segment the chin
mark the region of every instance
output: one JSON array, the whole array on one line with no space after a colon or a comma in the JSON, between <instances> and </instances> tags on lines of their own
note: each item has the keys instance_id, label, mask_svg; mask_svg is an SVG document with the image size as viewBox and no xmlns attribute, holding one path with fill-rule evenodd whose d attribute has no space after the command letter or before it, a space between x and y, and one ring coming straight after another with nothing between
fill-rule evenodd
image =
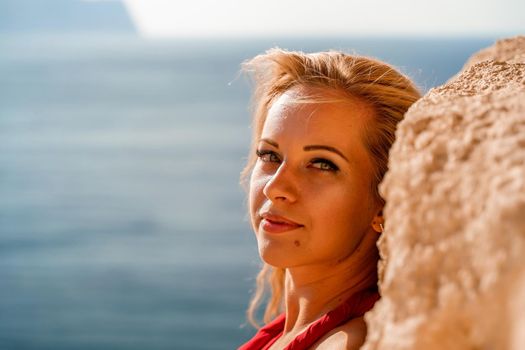
<instances>
[{"instance_id":1,"label":"chin","mask_svg":"<svg viewBox=\"0 0 525 350\"><path fill-rule=\"evenodd\" d=\"M267 242L264 246L259 244L259 254L262 260L267 264L274 267L279 268L287 268L293 266L297 264L297 259L294 258L294 254L290 254L290 252L285 249L279 249L276 247L272 247L271 248L272 244Z\"/></svg>"}]
</instances>

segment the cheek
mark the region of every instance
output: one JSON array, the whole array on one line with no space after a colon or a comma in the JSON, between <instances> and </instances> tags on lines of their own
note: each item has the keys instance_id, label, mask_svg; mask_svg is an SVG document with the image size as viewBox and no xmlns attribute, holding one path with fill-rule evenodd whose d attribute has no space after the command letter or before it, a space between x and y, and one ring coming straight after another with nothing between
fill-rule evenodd
<instances>
[{"instance_id":1,"label":"cheek","mask_svg":"<svg viewBox=\"0 0 525 350\"><path fill-rule=\"evenodd\" d=\"M337 231L341 236L345 236L345 233L359 231L364 227L368 213L368 204L369 198L365 192L351 187L336 188L332 191L318 193L315 201L316 205L314 209L314 213L318 213L317 218L318 225L317 229L324 229L328 231Z\"/></svg>"},{"instance_id":2,"label":"cheek","mask_svg":"<svg viewBox=\"0 0 525 350\"><path fill-rule=\"evenodd\" d=\"M250 178L248 196L249 208L251 219L252 225L254 225L254 230L257 223L255 222L257 218L257 213L261 206L264 200L264 193L263 195L264 184L265 184L262 178L256 171L255 168Z\"/></svg>"}]
</instances>

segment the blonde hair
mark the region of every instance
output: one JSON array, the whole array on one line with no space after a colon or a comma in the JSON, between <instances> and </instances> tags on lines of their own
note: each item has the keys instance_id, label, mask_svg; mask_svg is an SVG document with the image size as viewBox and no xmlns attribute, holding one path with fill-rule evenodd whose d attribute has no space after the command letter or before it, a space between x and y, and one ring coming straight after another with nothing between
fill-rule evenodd
<instances>
[{"instance_id":1,"label":"blonde hair","mask_svg":"<svg viewBox=\"0 0 525 350\"><path fill-rule=\"evenodd\" d=\"M252 76L255 81L253 100L254 108L252 126L253 131L251 149L247 164L241 174L241 183L247 189L249 176L256 161L255 150L258 139L262 131L268 110L276 99L285 92L296 87L319 88L326 91L335 92L343 99L352 101L356 98L368 104L375 112L371 122L365 129L364 143L370 155L374 168L374 176L371 191L375 200L379 204L384 205L384 201L378 191L378 186L388 168L388 152L395 139L396 126L410 106L420 97L419 91L409 79L389 65L374 59L332 51L308 54L301 52L292 52L274 48L243 63L243 70ZM256 311L265 298L268 288L270 293L262 320L267 323L282 311L284 287L284 269L272 267L268 264L264 264L256 279L256 290L247 311L248 321L256 327L260 327L255 318Z\"/></svg>"}]
</instances>

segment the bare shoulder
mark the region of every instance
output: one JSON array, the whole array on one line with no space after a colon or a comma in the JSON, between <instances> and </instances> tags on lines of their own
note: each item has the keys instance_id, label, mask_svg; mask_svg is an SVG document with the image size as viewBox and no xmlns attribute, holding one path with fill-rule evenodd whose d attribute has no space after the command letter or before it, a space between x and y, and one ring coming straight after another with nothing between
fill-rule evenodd
<instances>
[{"instance_id":1,"label":"bare shoulder","mask_svg":"<svg viewBox=\"0 0 525 350\"><path fill-rule=\"evenodd\" d=\"M332 350L336 349L349 350L358 350L364 343L366 336L366 324L362 316L351 320L342 326L336 328L328 333L311 347L310 350Z\"/></svg>"}]
</instances>

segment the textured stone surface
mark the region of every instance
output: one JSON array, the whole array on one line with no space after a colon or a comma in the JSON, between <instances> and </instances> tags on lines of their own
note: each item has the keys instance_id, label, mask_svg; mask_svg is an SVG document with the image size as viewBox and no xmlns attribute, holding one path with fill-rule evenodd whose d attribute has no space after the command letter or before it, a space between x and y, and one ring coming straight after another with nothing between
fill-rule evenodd
<instances>
[{"instance_id":1,"label":"textured stone surface","mask_svg":"<svg viewBox=\"0 0 525 350\"><path fill-rule=\"evenodd\" d=\"M426 349L525 349L525 63L517 59L525 50L525 38L519 37L500 42L476 55L456 78L443 86L431 90L411 108L398 128L397 139L390 154L390 169L379 189L388 202L385 209L386 225L379 244L383 260L380 266L380 285L382 298L367 316L368 335L364 350ZM494 59L474 63L488 57Z\"/></svg>"},{"instance_id":2,"label":"textured stone surface","mask_svg":"<svg viewBox=\"0 0 525 350\"><path fill-rule=\"evenodd\" d=\"M494 45L478 52L469 58L463 69L463 70L477 63L487 60L492 60L501 62L516 63L525 63L525 36L518 36L511 38L498 40Z\"/></svg>"}]
</instances>

